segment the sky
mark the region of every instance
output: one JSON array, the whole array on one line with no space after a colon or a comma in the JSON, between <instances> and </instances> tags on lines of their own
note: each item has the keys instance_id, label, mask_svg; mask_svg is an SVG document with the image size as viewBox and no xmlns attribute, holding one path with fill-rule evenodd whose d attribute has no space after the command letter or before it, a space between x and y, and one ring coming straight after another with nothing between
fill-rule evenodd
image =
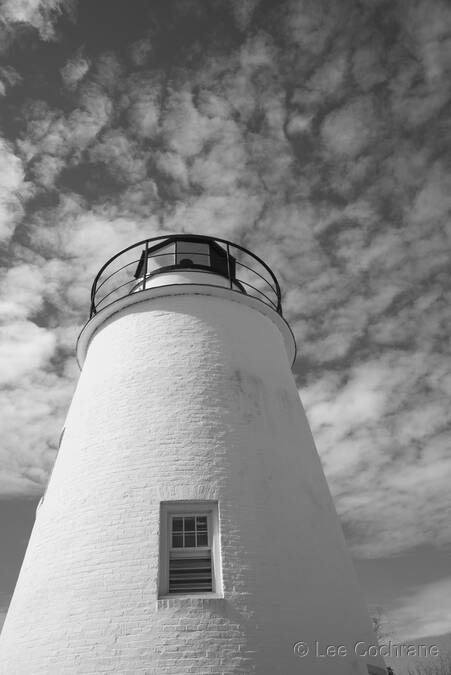
<instances>
[{"instance_id":1,"label":"sky","mask_svg":"<svg viewBox=\"0 0 451 675\"><path fill-rule=\"evenodd\" d=\"M1 448L0 499L1 540L0 605L6 611L33 521L33 512L51 471L64 418L78 375L73 346L89 311L90 284L101 265L114 253L140 239L179 231L225 237L253 251L271 265L283 288L283 309L299 343L295 375L344 530L369 606L382 608L392 634L407 640L451 632L451 463L450 256L451 164L451 3L439 0L98 0L2 0L0 7L0 369Z\"/></svg>"}]
</instances>

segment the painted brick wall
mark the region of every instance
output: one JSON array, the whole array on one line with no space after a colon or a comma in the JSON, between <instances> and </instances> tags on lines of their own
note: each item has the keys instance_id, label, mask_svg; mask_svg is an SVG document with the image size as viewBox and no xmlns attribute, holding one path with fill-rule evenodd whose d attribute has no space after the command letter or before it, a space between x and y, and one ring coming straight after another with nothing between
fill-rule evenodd
<instances>
[{"instance_id":1,"label":"painted brick wall","mask_svg":"<svg viewBox=\"0 0 451 675\"><path fill-rule=\"evenodd\" d=\"M178 296L150 300L128 308L110 318L94 336L66 422L65 435L44 501L40 508L0 643L1 675L60 675L113 673L159 675L244 675L252 673L259 675L364 675L367 667L353 655L352 645L358 640L374 642L332 502L299 400L280 332L273 322L243 302L199 296ZM158 598L159 532L160 502L177 499L215 499L219 502L224 598ZM300 640L349 645L350 657L325 661L309 656L302 660L293 653L293 644Z\"/></svg>"}]
</instances>

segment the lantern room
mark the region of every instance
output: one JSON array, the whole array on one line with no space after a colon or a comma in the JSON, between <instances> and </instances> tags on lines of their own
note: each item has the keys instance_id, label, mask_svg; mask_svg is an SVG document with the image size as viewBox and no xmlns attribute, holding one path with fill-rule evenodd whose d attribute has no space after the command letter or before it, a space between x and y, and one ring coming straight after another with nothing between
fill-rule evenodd
<instances>
[{"instance_id":1,"label":"lantern room","mask_svg":"<svg viewBox=\"0 0 451 675\"><path fill-rule=\"evenodd\" d=\"M217 274L233 280L235 279L235 258L231 255L214 240L210 239L200 241L192 236L183 236L179 235L162 242L143 250L135 274L135 278L140 278L147 275L152 276L157 273L190 269L195 269Z\"/></svg>"},{"instance_id":2,"label":"lantern room","mask_svg":"<svg viewBox=\"0 0 451 675\"><path fill-rule=\"evenodd\" d=\"M90 339L97 329L110 316L127 307L161 297L181 295L201 295L219 297L242 303L269 317L281 329L290 359L294 362L296 351L295 342L290 328L282 315L281 292L276 276L264 261L242 246L220 238L189 234L174 234L146 239L129 246L111 257L101 268L95 278L91 291L90 317L79 337L77 349L79 364L83 362Z\"/></svg>"},{"instance_id":3,"label":"lantern room","mask_svg":"<svg viewBox=\"0 0 451 675\"><path fill-rule=\"evenodd\" d=\"M230 249L223 246L213 239L206 237L201 239L197 236L191 235L175 235L143 249L133 277L139 281L133 289L134 292L153 287L175 283L202 283L220 286L229 286L234 289L246 293L244 286L236 278L236 258L230 253ZM213 273L217 278L210 278Z\"/></svg>"},{"instance_id":4,"label":"lantern room","mask_svg":"<svg viewBox=\"0 0 451 675\"><path fill-rule=\"evenodd\" d=\"M241 246L225 240L202 235L176 234L150 238L136 243L124 249L109 259L99 271L92 286L90 318L114 303L136 293L163 286L196 285L227 288L232 291L257 299L273 309L282 316L281 293L277 279L269 266L253 253Z\"/></svg>"}]
</instances>

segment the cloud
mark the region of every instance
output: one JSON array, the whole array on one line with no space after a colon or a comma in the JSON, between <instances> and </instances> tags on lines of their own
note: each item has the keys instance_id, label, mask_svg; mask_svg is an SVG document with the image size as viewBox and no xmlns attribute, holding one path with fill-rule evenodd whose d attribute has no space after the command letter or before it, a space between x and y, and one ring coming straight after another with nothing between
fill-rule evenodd
<instances>
[{"instance_id":1,"label":"cloud","mask_svg":"<svg viewBox=\"0 0 451 675\"><path fill-rule=\"evenodd\" d=\"M317 68L312 76L298 93L297 100L306 103L310 105L320 103L323 105L327 100L338 96L343 93L343 88L348 68L348 58L346 52L340 52L338 51L331 54L326 61Z\"/></svg>"},{"instance_id":2,"label":"cloud","mask_svg":"<svg viewBox=\"0 0 451 675\"><path fill-rule=\"evenodd\" d=\"M28 321L21 321L0 327L0 339L1 343L0 360L0 384L10 383L23 376L27 373L43 366L48 362L54 351L55 343L55 336L50 332Z\"/></svg>"},{"instance_id":3,"label":"cloud","mask_svg":"<svg viewBox=\"0 0 451 675\"><path fill-rule=\"evenodd\" d=\"M0 67L0 95L5 96L9 88L11 88L18 84L22 81L22 77L16 69L11 66L6 66L4 67Z\"/></svg>"},{"instance_id":4,"label":"cloud","mask_svg":"<svg viewBox=\"0 0 451 675\"><path fill-rule=\"evenodd\" d=\"M18 142L18 148L24 160L28 164L37 184L48 189L53 187L63 167L69 168L80 161L82 154L93 142L110 119L112 107L110 98L101 86L91 81L80 88L78 106L65 116L60 110L50 109L45 102L39 100L29 105L23 114L26 122L26 130L23 136Z\"/></svg>"},{"instance_id":5,"label":"cloud","mask_svg":"<svg viewBox=\"0 0 451 675\"><path fill-rule=\"evenodd\" d=\"M130 57L134 65L139 66L144 66L148 61L152 51L152 44L150 38L143 38L133 43L130 48Z\"/></svg>"},{"instance_id":6,"label":"cloud","mask_svg":"<svg viewBox=\"0 0 451 675\"><path fill-rule=\"evenodd\" d=\"M324 120L321 132L323 141L327 149L340 156L354 157L366 149L369 144L376 139L376 121L371 98L363 97L331 113Z\"/></svg>"},{"instance_id":7,"label":"cloud","mask_svg":"<svg viewBox=\"0 0 451 675\"><path fill-rule=\"evenodd\" d=\"M152 139L156 137L160 130L160 109L162 93L161 83L158 78L152 77L147 73L144 75L137 75L129 79L124 87L123 102L131 132L141 138L148 139Z\"/></svg>"},{"instance_id":8,"label":"cloud","mask_svg":"<svg viewBox=\"0 0 451 675\"><path fill-rule=\"evenodd\" d=\"M162 153L157 153L154 155L155 165L159 172L177 182L182 188L186 189L189 185L188 170L187 164L184 158L178 154L173 152L166 152Z\"/></svg>"},{"instance_id":9,"label":"cloud","mask_svg":"<svg viewBox=\"0 0 451 675\"><path fill-rule=\"evenodd\" d=\"M398 640L412 640L445 634L451 630L451 610L448 599L451 595L451 577L446 577L414 589L400 599L388 613L388 619Z\"/></svg>"},{"instance_id":10,"label":"cloud","mask_svg":"<svg viewBox=\"0 0 451 675\"><path fill-rule=\"evenodd\" d=\"M31 368L30 359L27 355L28 371L22 368L21 379L14 388L5 388L0 391L0 403L4 417L2 424L2 447L0 451L1 468L0 475L0 491L3 496L35 496L42 494L48 479L56 454L58 439L65 417L67 402L73 392L73 380L75 373L69 370L60 376L38 367L38 358L35 359L35 370ZM33 347L33 352L37 351L37 347Z\"/></svg>"},{"instance_id":11,"label":"cloud","mask_svg":"<svg viewBox=\"0 0 451 675\"><path fill-rule=\"evenodd\" d=\"M451 371L446 358L418 353L386 352L377 360L372 360L353 366L345 380L337 375L327 377L301 392L336 503L356 554L363 557L386 556L425 543L447 543L451 535L451 531L445 516L451 467L447 431L451 423L451 415L446 402L451 392Z\"/></svg>"},{"instance_id":12,"label":"cloud","mask_svg":"<svg viewBox=\"0 0 451 675\"><path fill-rule=\"evenodd\" d=\"M92 24L106 34L102 45L66 41L43 79L30 84L16 61L1 75L12 120L0 148L0 233L9 245L2 274L6 392L10 426L2 491L36 494L45 483L62 419L75 381L73 343L88 313L90 283L102 263L120 249L145 237L178 230L220 236L240 242L272 265L283 286L285 312L299 343L302 394L336 503L355 554L366 557L392 555L423 542L450 542L451 534L446 518L450 467L448 447L450 373L447 354L451 287L448 263L451 174L445 148L449 140L448 9L444 3L365 3L299 0L272 4L252 2L216 3L200 14L195 3L175 4L170 23L157 12L133 20L124 14L121 46L117 48L115 26ZM63 5L52 3L14 3L8 1L8 32L25 19L47 39L55 36L54 23Z\"/></svg>"},{"instance_id":13,"label":"cloud","mask_svg":"<svg viewBox=\"0 0 451 675\"><path fill-rule=\"evenodd\" d=\"M245 31L249 26L253 16L261 0L232 0L231 4L232 6L232 10L236 23L240 30Z\"/></svg>"},{"instance_id":14,"label":"cloud","mask_svg":"<svg viewBox=\"0 0 451 675\"><path fill-rule=\"evenodd\" d=\"M43 300L43 294L45 290L45 280L41 269L36 265L20 264L3 271L1 280L0 295L0 315L3 319L15 320L19 319L22 320L34 315L42 308Z\"/></svg>"},{"instance_id":15,"label":"cloud","mask_svg":"<svg viewBox=\"0 0 451 675\"><path fill-rule=\"evenodd\" d=\"M75 6L73 0L4 0L2 7L2 19L8 25L14 27L25 24L34 28L38 31L41 38L45 40L51 40L56 38L55 25L56 21L63 11L71 12Z\"/></svg>"},{"instance_id":16,"label":"cloud","mask_svg":"<svg viewBox=\"0 0 451 675\"><path fill-rule=\"evenodd\" d=\"M223 121L200 114L193 102L192 95L188 90L182 92L173 92L170 96L168 102L168 111L162 125L163 135L170 149L184 157L190 157L199 154L207 142L219 132Z\"/></svg>"},{"instance_id":17,"label":"cloud","mask_svg":"<svg viewBox=\"0 0 451 675\"><path fill-rule=\"evenodd\" d=\"M316 56L322 53L326 46L328 40L340 24L340 3L332 2L325 0L292 0L286 4L287 7L283 23L287 37L304 51Z\"/></svg>"},{"instance_id":18,"label":"cloud","mask_svg":"<svg viewBox=\"0 0 451 675\"><path fill-rule=\"evenodd\" d=\"M128 184L137 182L143 180L147 174L147 167L148 155L144 152L130 139L120 129L110 129L101 136L96 144L92 148L90 152L90 160L103 163L110 173L114 175L119 181Z\"/></svg>"},{"instance_id":19,"label":"cloud","mask_svg":"<svg viewBox=\"0 0 451 675\"><path fill-rule=\"evenodd\" d=\"M369 91L377 85L383 83L387 78L387 70L384 63L383 52L380 43L376 42L370 45L366 44L355 50L352 59L352 73L359 88L365 92Z\"/></svg>"},{"instance_id":20,"label":"cloud","mask_svg":"<svg viewBox=\"0 0 451 675\"><path fill-rule=\"evenodd\" d=\"M429 167L428 174L421 188L416 195L411 208L410 219L412 223L420 227L426 222L436 225L436 224L443 225L447 222L451 213L451 175L448 169L440 162L436 162ZM437 249L433 252L437 255L440 252Z\"/></svg>"},{"instance_id":21,"label":"cloud","mask_svg":"<svg viewBox=\"0 0 451 675\"><path fill-rule=\"evenodd\" d=\"M27 195L29 186L26 185L24 169L22 162L19 157L15 154L11 146L4 139L0 138L0 242L7 242L12 235L16 226L23 214L23 200Z\"/></svg>"},{"instance_id":22,"label":"cloud","mask_svg":"<svg viewBox=\"0 0 451 675\"><path fill-rule=\"evenodd\" d=\"M292 116L287 125L287 129L286 130L288 135L292 136L306 132L310 131L313 118L313 115L306 115L296 114Z\"/></svg>"},{"instance_id":23,"label":"cloud","mask_svg":"<svg viewBox=\"0 0 451 675\"><path fill-rule=\"evenodd\" d=\"M85 77L89 70L90 66L90 61L82 56L82 52L80 50L73 58L69 59L61 70L61 75L66 86L70 89L72 89L77 86L80 81Z\"/></svg>"},{"instance_id":24,"label":"cloud","mask_svg":"<svg viewBox=\"0 0 451 675\"><path fill-rule=\"evenodd\" d=\"M451 25L451 10L448 3L438 0L430 2L423 0L409 7L407 14L407 19L405 27L406 34L410 37L420 58L424 70L425 78L427 83L439 82L450 71L451 38L449 30Z\"/></svg>"}]
</instances>

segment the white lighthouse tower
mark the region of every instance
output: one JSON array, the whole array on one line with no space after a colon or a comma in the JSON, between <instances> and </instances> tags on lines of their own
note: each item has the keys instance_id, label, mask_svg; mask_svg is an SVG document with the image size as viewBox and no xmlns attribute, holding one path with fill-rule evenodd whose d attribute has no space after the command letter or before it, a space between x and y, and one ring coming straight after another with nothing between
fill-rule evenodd
<instances>
[{"instance_id":1,"label":"white lighthouse tower","mask_svg":"<svg viewBox=\"0 0 451 675\"><path fill-rule=\"evenodd\" d=\"M77 341L81 376L68 414L54 471L40 507L0 642L1 675L97 675L101 673L131 675L382 675L385 670L366 611L291 371L296 349L292 333L283 317L277 280L265 263L242 247L206 236L176 235L145 240L119 253L105 264L94 282L90 318Z\"/></svg>"}]
</instances>

